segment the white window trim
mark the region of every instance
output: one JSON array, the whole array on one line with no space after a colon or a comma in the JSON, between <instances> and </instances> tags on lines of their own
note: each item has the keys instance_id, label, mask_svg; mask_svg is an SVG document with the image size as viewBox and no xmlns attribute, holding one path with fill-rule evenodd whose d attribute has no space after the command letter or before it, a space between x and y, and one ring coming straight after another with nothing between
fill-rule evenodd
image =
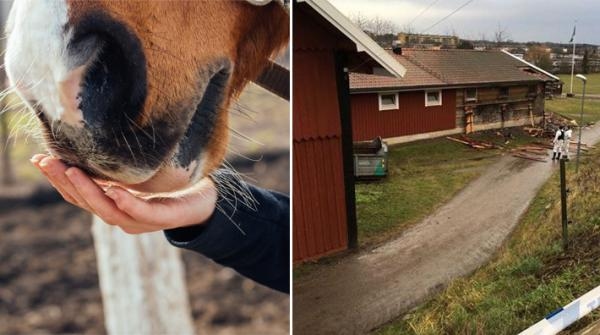
<instances>
[{"instance_id":1,"label":"white window trim","mask_svg":"<svg viewBox=\"0 0 600 335\"><path fill-rule=\"evenodd\" d=\"M398 92L391 92L389 93L378 93L378 97L379 111L390 110L395 110L399 109L399 96ZM395 95L395 104L393 107L392 105L384 106L382 103L382 95Z\"/></svg>"},{"instance_id":2,"label":"white window trim","mask_svg":"<svg viewBox=\"0 0 600 335\"><path fill-rule=\"evenodd\" d=\"M425 96L425 107L437 106L441 106L442 104L442 90L427 90L429 91L425 91L424 98ZM428 93L435 93L433 92L437 92L439 97L439 102L433 103L429 103L427 97Z\"/></svg>"},{"instance_id":3,"label":"white window trim","mask_svg":"<svg viewBox=\"0 0 600 335\"><path fill-rule=\"evenodd\" d=\"M465 88L464 93L464 97L465 102L477 102L478 98L478 89L476 88ZM472 98L468 97L467 92L470 89L474 89L475 91L475 97Z\"/></svg>"}]
</instances>

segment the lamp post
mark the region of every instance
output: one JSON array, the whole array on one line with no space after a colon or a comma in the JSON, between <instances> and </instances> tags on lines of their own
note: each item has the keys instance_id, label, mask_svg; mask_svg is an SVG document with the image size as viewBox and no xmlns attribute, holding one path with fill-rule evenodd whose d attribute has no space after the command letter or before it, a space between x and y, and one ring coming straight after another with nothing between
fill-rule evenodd
<instances>
[{"instance_id":1,"label":"lamp post","mask_svg":"<svg viewBox=\"0 0 600 335\"><path fill-rule=\"evenodd\" d=\"M579 128L578 143L577 147L576 166L576 173L578 172L581 144L581 137L583 124L583 120L584 104L587 79L587 78L581 74L577 74L576 77L581 80L582 80L583 84L583 90L581 100L581 108L580 121Z\"/></svg>"}]
</instances>

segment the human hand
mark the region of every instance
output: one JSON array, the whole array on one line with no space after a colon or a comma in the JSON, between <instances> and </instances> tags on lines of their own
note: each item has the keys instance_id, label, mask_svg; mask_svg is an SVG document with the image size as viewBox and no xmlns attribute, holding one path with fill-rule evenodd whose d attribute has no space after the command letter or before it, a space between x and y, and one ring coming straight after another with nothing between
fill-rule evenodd
<instances>
[{"instance_id":1,"label":"human hand","mask_svg":"<svg viewBox=\"0 0 600 335\"><path fill-rule=\"evenodd\" d=\"M117 186L109 186L104 189L95 181L78 168L66 166L60 159L44 154L39 154L31 157L31 162L40 170L63 197L68 202L96 215L108 224L118 226L128 234L137 234L200 224L208 220L216 208L217 194L216 188L211 178L205 178L197 184L196 191L180 197L143 199L132 194L125 189Z\"/></svg>"}]
</instances>

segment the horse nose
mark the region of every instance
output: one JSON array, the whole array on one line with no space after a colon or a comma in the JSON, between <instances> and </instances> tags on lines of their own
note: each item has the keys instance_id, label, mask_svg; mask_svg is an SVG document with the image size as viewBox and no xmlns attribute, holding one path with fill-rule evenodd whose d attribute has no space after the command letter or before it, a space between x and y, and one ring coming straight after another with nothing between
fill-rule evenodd
<instances>
[{"instance_id":1,"label":"horse nose","mask_svg":"<svg viewBox=\"0 0 600 335\"><path fill-rule=\"evenodd\" d=\"M68 46L69 55L73 68L61 85L64 92L65 106L75 106L80 113L83 123L92 128L105 128L136 119L141 111L146 97L146 64L143 50L137 36L122 23L104 15L96 15L82 19L74 28L73 38Z\"/></svg>"}]
</instances>

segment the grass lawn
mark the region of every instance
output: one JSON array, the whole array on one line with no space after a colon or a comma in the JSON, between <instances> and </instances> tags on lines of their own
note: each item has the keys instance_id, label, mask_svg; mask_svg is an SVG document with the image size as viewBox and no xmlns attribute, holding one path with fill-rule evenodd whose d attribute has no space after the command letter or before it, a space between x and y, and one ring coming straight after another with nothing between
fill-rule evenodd
<instances>
[{"instance_id":1,"label":"grass lawn","mask_svg":"<svg viewBox=\"0 0 600 335\"><path fill-rule=\"evenodd\" d=\"M487 150L479 151L442 138L390 146L389 161L389 173L387 178L374 182L359 182L356 186L356 196L359 242L361 246L381 242L397 234L412 224L419 222L441 205L449 200L468 183L481 174L488 165L493 162L500 152L499 150ZM472 136L473 138L497 142L503 145L503 138L492 132L484 132ZM516 130L511 130L515 138L508 146L515 146L533 139Z\"/></svg>"},{"instance_id":2,"label":"grass lawn","mask_svg":"<svg viewBox=\"0 0 600 335\"><path fill-rule=\"evenodd\" d=\"M600 171L597 167L600 163L600 150L596 150L585 159L579 175L575 176L572 163L568 169L569 205L569 217L574 223L569 226L570 249L563 253L560 220L560 201L558 172L549 180L539 193L522 219L518 227L493 261L478 270L469 277L455 280L441 294L412 313L378 330L377 334L515 334L535 323L557 308L564 305L600 284L600 268L598 264L600 257ZM571 327L571 330L580 329L600 316L600 312L594 312Z\"/></svg>"},{"instance_id":3,"label":"grass lawn","mask_svg":"<svg viewBox=\"0 0 600 335\"><path fill-rule=\"evenodd\" d=\"M579 122L581 109L581 102L580 97L576 97L572 98L555 98L551 100L546 100L545 104L547 112L557 113L575 120ZM600 99L586 99L584 103L584 124L600 121Z\"/></svg>"},{"instance_id":4,"label":"grass lawn","mask_svg":"<svg viewBox=\"0 0 600 335\"><path fill-rule=\"evenodd\" d=\"M577 96L572 98L556 98L552 100L546 100L546 111L557 113L576 120L580 119L581 104L580 95L582 91L582 84L581 80L574 78L573 92L577 94ZM590 99L585 99L584 108L584 123L595 122L600 121L600 99ZM600 95L600 73L596 73L585 75L588 79L586 90L586 94ZM564 83L563 92L565 93L569 92L570 79L570 75L562 74L558 75Z\"/></svg>"},{"instance_id":5,"label":"grass lawn","mask_svg":"<svg viewBox=\"0 0 600 335\"><path fill-rule=\"evenodd\" d=\"M586 87L586 94L591 94L600 95L600 73L596 73L592 74L586 74L588 81ZM571 78L570 74L560 74L559 77L564 83L563 88L563 93L568 93L570 90L570 82ZM574 77L573 80L573 92L576 94L582 94L582 81Z\"/></svg>"}]
</instances>

